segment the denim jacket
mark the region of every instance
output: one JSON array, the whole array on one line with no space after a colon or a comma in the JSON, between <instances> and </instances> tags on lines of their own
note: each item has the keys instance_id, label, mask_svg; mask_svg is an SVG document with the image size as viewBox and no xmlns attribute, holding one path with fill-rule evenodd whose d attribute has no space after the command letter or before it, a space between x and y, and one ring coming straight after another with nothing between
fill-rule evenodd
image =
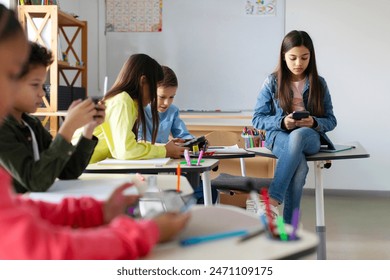
<instances>
[{"instance_id":1,"label":"denim jacket","mask_svg":"<svg viewBox=\"0 0 390 280\"><path fill-rule=\"evenodd\" d=\"M257 98L257 102L254 110L254 114L252 119L252 123L255 128L265 130L266 132L266 142L265 144L267 148L272 149L275 137L279 133L286 130L282 126L282 122L286 114L279 105L279 101L275 97L277 89L277 82L275 74L271 74L266 79ZM321 144L327 144L330 149L334 148L332 143L325 133L332 130L336 127L337 123L336 117L334 116L331 98L326 82L322 77L319 77L321 83L324 89L324 105L325 113L323 117L312 116L318 124L314 129L321 135ZM309 83L307 79L303 91L303 99L305 107L307 108L309 91Z\"/></svg>"}]
</instances>

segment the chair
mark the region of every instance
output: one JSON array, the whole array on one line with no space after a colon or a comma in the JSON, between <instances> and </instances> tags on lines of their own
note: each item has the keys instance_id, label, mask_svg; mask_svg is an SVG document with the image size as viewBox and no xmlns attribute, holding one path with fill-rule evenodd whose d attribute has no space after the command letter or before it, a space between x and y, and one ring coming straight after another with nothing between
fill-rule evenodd
<instances>
[{"instance_id":1,"label":"chair","mask_svg":"<svg viewBox=\"0 0 390 280\"><path fill-rule=\"evenodd\" d=\"M243 196L241 195L242 193L247 194L251 191L254 190L260 193L261 188L266 188L268 189L273 179L271 178L265 178L245 177L232 175L224 173L222 173L216 178L211 181L211 187L219 192L218 201L222 203L222 198L226 204L231 204L243 208L247 207L246 206L247 195ZM220 193L221 191L225 192L229 192L230 196L221 197Z\"/></svg>"}]
</instances>

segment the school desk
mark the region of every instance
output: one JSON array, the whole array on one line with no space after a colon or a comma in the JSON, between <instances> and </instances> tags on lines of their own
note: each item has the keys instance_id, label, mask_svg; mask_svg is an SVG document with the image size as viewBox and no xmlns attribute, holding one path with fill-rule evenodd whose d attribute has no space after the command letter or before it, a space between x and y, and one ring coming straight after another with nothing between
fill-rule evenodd
<instances>
[{"instance_id":1,"label":"school desk","mask_svg":"<svg viewBox=\"0 0 390 280\"><path fill-rule=\"evenodd\" d=\"M332 153L326 153L322 152L306 157L307 161L314 161L315 183L316 214L316 230L319 237L320 241L317 253L317 259L326 259L326 228L325 224L324 201L324 192L322 174L322 169L325 167L326 161L340 160L351 159L368 158L370 156L362 146L357 142L355 142L346 144L353 146L353 149ZM253 148L245 149L256 154L260 156L266 157L277 158L271 151L264 147L259 148Z\"/></svg>"},{"instance_id":2,"label":"school desk","mask_svg":"<svg viewBox=\"0 0 390 280\"><path fill-rule=\"evenodd\" d=\"M124 165L102 165L97 163L88 165L84 173L131 173L152 174L162 173L169 172L176 172L178 164L183 162L183 159L172 159L167 164L162 166L148 165L130 165L132 164ZM187 173L187 177L191 184L194 189L199 185L200 181L199 179L201 174L202 177L203 188L204 198L204 205L212 205L211 182L210 173L213 169L217 168L219 164L219 160L215 159L204 159L199 166L188 166L185 164L180 164L182 173Z\"/></svg>"},{"instance_id":3,"label":"school desk","mask_svg":"<svg viewBox=\"0 0 390 280\"><path fill-rule=\"evenodd\" d=\"M313 233L300 229L297 232L298 240L290 241L282 241L278 239L272 239L265 233L242 242L238 241L243 237L239 236L218 239L187 246L181 246L180 241L187 238L207 235L218 236L219 234L234 233L238 233L243 230L255 230L263 228L258 217L254 214L237 207L227 205L209 206L204 207L197 205L190 209L191 217L185 229L172 242L157 245L144 259L165 260L225 260L229 259L236 260L253 260L262 259L266 260L279 259L298 259L314 253L318 244L318 237Z\"/></svg>"},{"instance_id":4,"label":"school desk","mask_svg":"<svg viewBox=\"0 0 390 280\"><path fill-rule=\"evenodd\" d=\"M240 159L241 174L244 178L246 175L246 168L244 158L251 158L255 157L255 153L252 153L247 151L243 149L237 149L237 151L233 152L229 151L229 149L225 149L227 150L224 154L223 150L213 154L214 155L204 155L203 158L218 159L218 160L229 159L233 159L237 158ZM197 155L190 155L192 159L193 158L197 158L199 156Z\"/></svg>"},{"instance_id":5,"label":"school desk","mask_svg":"<svg viewBox=\"0 0 390 280\"><path fill-rule=\"evenodd\" d=\"M62 199L66 197L72 197L91 196L100 200L106 200L117 187L126 182L132 181L138 178L135 174L93 174L85 173L75 180L58 180L45 192L34 192L28 193L28 196L33 199L57 203ZM157 175L157 187L162 190L169 190L176 189L177 183L177 175ZM183 176L180 177L180 191L183 196L189 195L193 193L193 190L187 179ZM137 194L134 188L130 187L126 192ZM146 181L150 175L143 175Z\"/></svg>"}]
</instances>

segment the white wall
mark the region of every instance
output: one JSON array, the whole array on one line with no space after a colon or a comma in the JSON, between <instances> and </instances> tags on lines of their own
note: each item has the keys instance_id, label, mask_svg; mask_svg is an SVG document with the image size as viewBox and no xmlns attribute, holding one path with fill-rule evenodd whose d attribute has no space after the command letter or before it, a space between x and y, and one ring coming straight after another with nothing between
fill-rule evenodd
<instances>
[{"instance_id":1,"label":"white wall","mask_svg":"<svg viewBox=\"0 0 390 280\"><path fill-rule=\"evenodd\" d=\"M6 7L10 9L15 9L17 5L17 0L0 0L1 5L2 4Z\"/></svg>"},{"instance_id":2,"label":"white wall","mask_svg":"<svg viewBox=\"0 0 390 280\"><path fill-rule=\"evenodd\" d=\"M390 179L387 175L390 171L389 120L390 89L388 81L390 76L389 66L390 62L390 18L388 14L390 7L390 1L386 0L369 1L359 0L333 0L323 1L301 0L286 0L286 32L294 29L305 30L311 35L316 49L317 63L320 74L326 78L331 93L335 114L338 120L338 125L334 131L328 135L336 142L358 141L364 146L370 154L372 158L357 160L334 161L331 169L324 172L324 184L326 188L377 190L390 190Z\"/></svg>"},{"instance_id":3,"label":"white wall","mask_svg":"<svg viewBox=\"0 0 390 280\"><path fill-rule=\"evenodd\" d=\"M274 69L277 58L279 43L284 34L284 0L277 0L277 16L253 16L245 15L245 0L238 1L234 0L163 0L163 13L162 32L139 32L125 33L111 32L107 33L107 68L111 85L125 60L133 53L146 53L156 59L159 63L168 65L176 72L179 82L178 93L174 103L183 109L234 110L253 109L255 100L262 82L268 73Z\"/></svg>"},{"instance_id":4,"label":"white wall","mask_svg":"<svg viewBox=\"0 0 390 280\"><path fill-rule=\"evenodd\" d=\"M79 16L79 19L87 21L88 27L88 94L91 96L103 96L103 82L106 75L106 41L104 31L105 19L104 4L104 0L85 0L81 1L71 0L60 0L60 7L64 12L73 13Z\"/></svg>"}]
</instances>

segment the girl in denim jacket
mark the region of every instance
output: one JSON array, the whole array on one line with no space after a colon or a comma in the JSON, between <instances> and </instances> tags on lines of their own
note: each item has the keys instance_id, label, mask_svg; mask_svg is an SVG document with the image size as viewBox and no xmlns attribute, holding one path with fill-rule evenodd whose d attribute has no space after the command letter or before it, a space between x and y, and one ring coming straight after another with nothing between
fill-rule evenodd
<instances>
[{"instance_id":1,"label":"girl in denim jacket","mask_svg":"<svg viewBox=\"0 0 390 280\"><path fill-rule=\"evenodd\" d=\"M281 47L278 66L275 72L267 77L258 96L252 121L254 127L266 131L266 147L272 150L273 154L278 157L274 178L269 189L270 204L275 216L278 215L277 206L284 203L283 217L286 223L291 223L293 210L299 208L303 189L308 171L306 156L314 154L319 151L321 144L333 145L325 133L334 129L337 124L328 88L324 79L317 74L314 46L310 37L305 31L294 31L289 32L284 38ZM310 116L298 120L293 118L293 111L310 111Z\"/></svg>"}]
</instances>

